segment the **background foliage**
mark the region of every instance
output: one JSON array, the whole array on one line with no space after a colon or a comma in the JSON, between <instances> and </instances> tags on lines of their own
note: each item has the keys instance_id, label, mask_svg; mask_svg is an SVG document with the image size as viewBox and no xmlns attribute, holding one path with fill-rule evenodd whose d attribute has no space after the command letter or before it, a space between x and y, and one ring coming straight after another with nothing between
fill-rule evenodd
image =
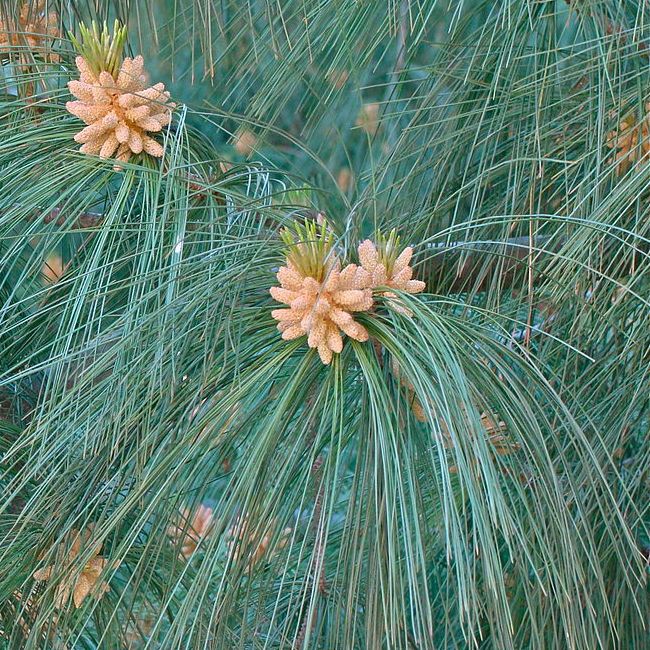
<instances>
[{"instance_id":1,"label":"background foliage","mask_svg":"<svg viewBox=\"0 0 650 650\"><path fill-rule=\"evenodd\" d=\"M64 110L75 59L68 39L55 42L60 61L18 43L3 52L0 82L0 645L9 648L642 648L648 645L650 319L649 315L650 171L640 141L629 165L620 165L611 146L624 118L644 124L650 76L646 3L614 0L468 0L449 4L423 0L283 0L163 1L48 1L63 34L89 19L126 21L131 52L144 54L152 81L164 80L179 106L165 138L164 160L134 159L123 170L75 151L79 122ZM394 228L416 251L416 277L427 280L427 293L408 299L412 320L386 310L364 318L372 343L348 342L329 368L300 340L286 344L275 331L269 289L283 257L280 228L316 211L327 215L341 251L351 259L361 238ZM76 608L55 606L56 586L86 561L66 563L55 545L89 524L111 563L104 572L111 591ZM178 513L202 504L213 508L213 527L188 560L180 555L169 526L190 530ZM0 19L15 26L22 2L1 0ZM50 581L34 581L33 572L48 563L58 567ZM424 422L414 417L414 398L424 410ZM250 562L265 537L264 554Z\"/></svg>"}]
</instances>

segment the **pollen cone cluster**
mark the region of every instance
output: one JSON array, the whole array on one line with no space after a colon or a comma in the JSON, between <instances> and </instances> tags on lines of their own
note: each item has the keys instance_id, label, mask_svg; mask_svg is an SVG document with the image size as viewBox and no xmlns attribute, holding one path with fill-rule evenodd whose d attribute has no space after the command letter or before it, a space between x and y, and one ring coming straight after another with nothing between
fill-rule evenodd
<instances>
[{"instance_id":1,"label":"pollen cone cluster","mask_svg":"<svg viewBox=\"0 0 650 650\"><path fill-rule=\"evenodd\" d=\"M75 136L75 141L82 144L80 152L98 155L103 158L115 157L118 161L127 162L132 155L144 152L156 157L163 156L163 146L147 134L161 131L170 121L175 104L169 102L170 95L161 82L149 87L144 71L143 57L125 58L116 78L105 70L95 74L85 59L78 55L76 62L81 79L68 82L69 91L80 101L67 102L66 107L68 111L85 122L87 126Z\"/></svg>"},{"instance_id":2,"label":"pollen cone cluster","mask_svg":"<svg viewBox=\"0 0 650 650\"><path fill-rule=\"evenodd\" d=\"M495 421L488 413L483 412L480 416L482 426L485 432L492 458L509 456L513 455L520 449L520 445L509 436L506 425L502 420ZM448 440L447 447L452 447L453 443L445 426L443 432ZM499 469L505 475L509 475L513 473L506 466L500 466ZM456 465L452 465L448 470L453 473L458 473L458 469ZM524 475L520 475L520 480L525 479ZM476 460L471 460L472 464L476 465Z\"/></svg>"},{"instance_id":3,"label":"pollen cone cluster","mask_svg":"<svg viewBox=\"0 0 650 650\"><path fill-rule=\"evenodd\" d=\"M264 531L253 530L249 524L248 517L245 515L238 518L228 532L228 551L230 560L236 563L245 558L247 562L247 572L251 570L264 556L272 557L273 553L285 547L288 542L293 529L289 527L282 530L272 550L273 532L274 523Z\"/></svg>"},{"instance_id":4,"label":"pollen cone cluster","mask_svg":"<svg viewBox=\"0 0 650 650\"><path fill-rule=\"evenodd\" d=\"M639 123L633 114L622 120L617 129L610 132L607 137L607 146L615 150L614 160L617 164L617 170L619 174L625 173L635 162L646 161L650 158L650 136L649 125L650 117L647 113ZM650 102L645 107L646 111L650 112Z\"/></svg>"},{"instance_id":5,"label":"pollen cone cluster","mask_svg":"<svg viewBox=\"0 0 650 650\"><path fill-rule=\"evenodd\" d=\"M213 510L206 506L202 505L193 513L187 508L182 511L179 522L169 527L168 534L175 546L180 544L181 548L180 554L186 559L189 559L196 550L200 541L209 533L213 523Z\"/></svg>"},{"instance_id":6,"label":"pollen cone cluster","mask_svg":"<svg viewBox=\"0 0 650 650\"><path fill-rule=\"evenodd\" d=\"M353 319L352 313L370 310L373 304L372 293L365 281L363 272L355 264L350 264L341 270L337 260L330 264L321 281L313 277L303 275L289 259L287 265L280 268L277 274L281 287L271 287L270 292L274 299L289 306L289 309L277 309L272 312L272 316L279 321L278 328L283 338L288 341L307 334L309 347L317 349L323 364L331 363L333 353L340 353L343 346L342 332L358 341L367 341L368 333L364 327Z\"/></svg>"},{"instance_id":7,"label":"pollen cone cluster","mask_svg":"<svg viewBox=\"0 0 650 650\"><path fill-rule=\"evenodd\" d=\"M60 37L57 13L47 10L46 0L40 0L32 4L28 1L23 2L20 12L17 25L14 27L0 17L0 54L7 53L10 47L18 48L26 46L35 53L39 54L46 60L58 62L60 57L51 51L51 41Z\"/></svg>"},{"instance_id":8,"label":"pollen cone cluster","mask_svg":"<svg viewBox=\"0 0 650 650\"><path fill-rule=\"evenodd\" d=\"M415 418L420 422L427 422L427 416L422 404L416 394L416 390L414 385L402 371L395 357L391 355L391 369L394 376L406 390L408 398L408 400Z\"/></svg>"},{"instance_id":9,"label":"pollen cone cluster","mask_svg":"<svg viewBox=\"0 0 650 650\"><path fill-rule=\"evenodd\" d=\"M11 597L6 599L4 603L6 619L7 622L12 621L14 625L18 625L25 636L29 635L31 631L38 613L38 604L31 594L24 595L20 590L15 590L11 595ZM9 639L10 635L9 630L0 625L0 639ZM56 621L56 614L50 619Z\"/></svg>"},{"instance_id":10,"label":"pollen cone cluster","mask_svg":"<svg viewBox=\"0 0 650 650\"><path fill-rule=\"evenodd\" d=\"M79 574L74 567L69 566L88 544L92 533L92 527L90 527L83 533L73 529L71 536L73 541L69 549L65 564L67 565L70 573L58 586L55 597L55 606L60 609L66 605L72 595L75 608L80 607L86 597L92 593L98 600L109 588L108 584L98 579L109 561L100 556L101 544L95 546L92 555ZM48 581L54 573L54 564L43 569L37 570L33 575L34 579L41 581Z\"/></svg>"},{"instance_id":11,"label":"pollen cone cluster","mask_svg":"<svg viewBox=\"0 0 650 650\"><path fill-rule=\"evenodd\" d=\"M412 294L421 293L425 288L425 283L421 281L412 279L414 269L409 265L414 251L411 247L405 248L393 261L387 251L378 249L372 241L366 240L357 247L362 270L366 272L368 286L374 288L385 286ZM389 304L397 311L411 317L412 313L407 308L400 304L396 294L392 292L383 292L384 297L389 298Z\"/></svg>"},{"instance_id":12,"label":"pollen cone cluster","mask_svg":"<svg viewBox=\"0 0 650 650\"><path fill-rule=\"evenodd\" d=\"M485 411L480 414L481 424L494 455L507 456L519 450L520 445L509 437L505 423L499 419L495 419ZM414 416L419 422L427 422L428 418L424 406L416 394L415 386L402 371L395 357L391 356L391 370L394 376L405 389L408 401ZM438 423L445 440L445 446L449 448L453 446L452 438L444 421L440 419ZM435 414L434 404L430 400L428 412Z\"/></svg>"}]
</instances>

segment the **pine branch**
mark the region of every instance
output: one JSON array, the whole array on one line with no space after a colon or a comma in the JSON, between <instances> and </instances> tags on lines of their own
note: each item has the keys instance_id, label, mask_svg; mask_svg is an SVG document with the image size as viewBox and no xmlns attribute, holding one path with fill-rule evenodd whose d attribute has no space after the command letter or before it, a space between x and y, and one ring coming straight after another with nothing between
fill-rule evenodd
<instances>
[{"instance_id":1,"label":"pine branch","mask_svg":"<svg viewBox=\"0 0 650 650\"><path fill-rule=\"evenodd\" d=\"M208 184L197 175L189 174L185 180L186 180L193 195L197 200L205 200L209 194L218 201L219 204L225 204L225 200L223 194L218 191L209 189ZM86 211L79 214L69 226L73 229L78 229L95 228L102 224L105 218L104 214ZM63 207L56 207L42 216L43 223L48 224L54 222L59 226L65 225L68 215ZM29 221L33 221L38 217L35 214L29 217ZM229 167L223 167L222 171L226 172ZM212 182L215 180L210 178L208 182Z\"/></svg>"},{"instance_id":2,"label":"pine branch","mask_svg":"<svg viewBox=\"0 0 650 650\"><path fill-rule=\"evenodd\" d=\"M71 225L72 229L81 229L97 227L102 223L105 215L91 212L84 212L79 215ZM43 217L43 222L47 224L55 221L57 225L61 226L65 224L67 218L65 212L62 208L58 207L52 210Z\"/></svg>"},{"instance_id":3,"label":"pine branch","mask_svg":"<svg viewBox=\"0 0 650 650\"><path fill-rule=\"evenodd\" d=\"M327 593L327 583L324 573L325 546L323 538L323 530L320 525L322 509L322 504L324 493L322 481L318 488L314 503L311 529L315 537L315 542L314 569L320 565L317 575L312 576L313 581L317 584L318 591L324 595ZM301 650L304 646L309 624L309 613L306 611L303 616L302 622L297 636L293 646L294 650ZM315 482L320 478L323 458L321 454L315 460L311 468L311 473ZM316 623L316 618L314 617L311 624L312 631Z\"/></svg>"},{"instance_id":4,"label":"pine branch","mask_svg":"<svg viewBox=\"0 0 650 650\"><path fill-rule=\"evenodd\" d=\"M524 265L531 252L530 238L526 236L507 238L497 243L474 242L468 241L428 246L429 255L424 265L428 286L437 292L446 292L455 293L471 290L478 291L487 290L497 274L502 286L510 286ZM547 255L557 251L561 246L564 240L551 236L541 236L533 238L532 247L534 254ZM547 249L548 244L552 245Z\"/></svg>"},{"instance_id":5,"label":"pine branch","mask_svg":"<svg viewBox=\"0 0 650 650\"><path fill-rule=\"evenodd\" d=\"M531 260L544 259L548 260L557 253L567 242L566 238L549 235L540 235L531 239L527 236L509 238L498 242L457 242L441 245L432 245L428 247L429 256L424 263L424 276L430 289L438 293L459 293L468 291L481 292L490 290L491 286L497 279L502 288L510 287L529 268ZM627 259L609 273L611 278L624 278L646 261L650 247L643 243L638 243ZM598 258L591 262L591 268L607 268L608 262L614 260L620 251L620 242L613 241L599 252ZM533 286L537 285L544 277L540 269L533 269Z\"/></svg>"}]
</instances>

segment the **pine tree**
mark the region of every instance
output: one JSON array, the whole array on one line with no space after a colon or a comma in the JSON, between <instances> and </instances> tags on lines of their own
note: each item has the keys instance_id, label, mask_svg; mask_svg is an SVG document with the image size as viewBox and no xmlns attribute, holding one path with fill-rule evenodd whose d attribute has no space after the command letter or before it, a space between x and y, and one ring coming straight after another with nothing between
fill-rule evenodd
<instances>
[{"instance_id":1,"label":"pine tree","mask_svg":"<svg viewBox=\"0 0 650 650\"><path fill-rule=\"evenodd\" d=\"M650 533L650 208L650 76L646 4L613 0L468 0L447 5L430 0L278 1L0 0L0 648L461 649L648 648Z\"/></svg>"}]
</instances>

